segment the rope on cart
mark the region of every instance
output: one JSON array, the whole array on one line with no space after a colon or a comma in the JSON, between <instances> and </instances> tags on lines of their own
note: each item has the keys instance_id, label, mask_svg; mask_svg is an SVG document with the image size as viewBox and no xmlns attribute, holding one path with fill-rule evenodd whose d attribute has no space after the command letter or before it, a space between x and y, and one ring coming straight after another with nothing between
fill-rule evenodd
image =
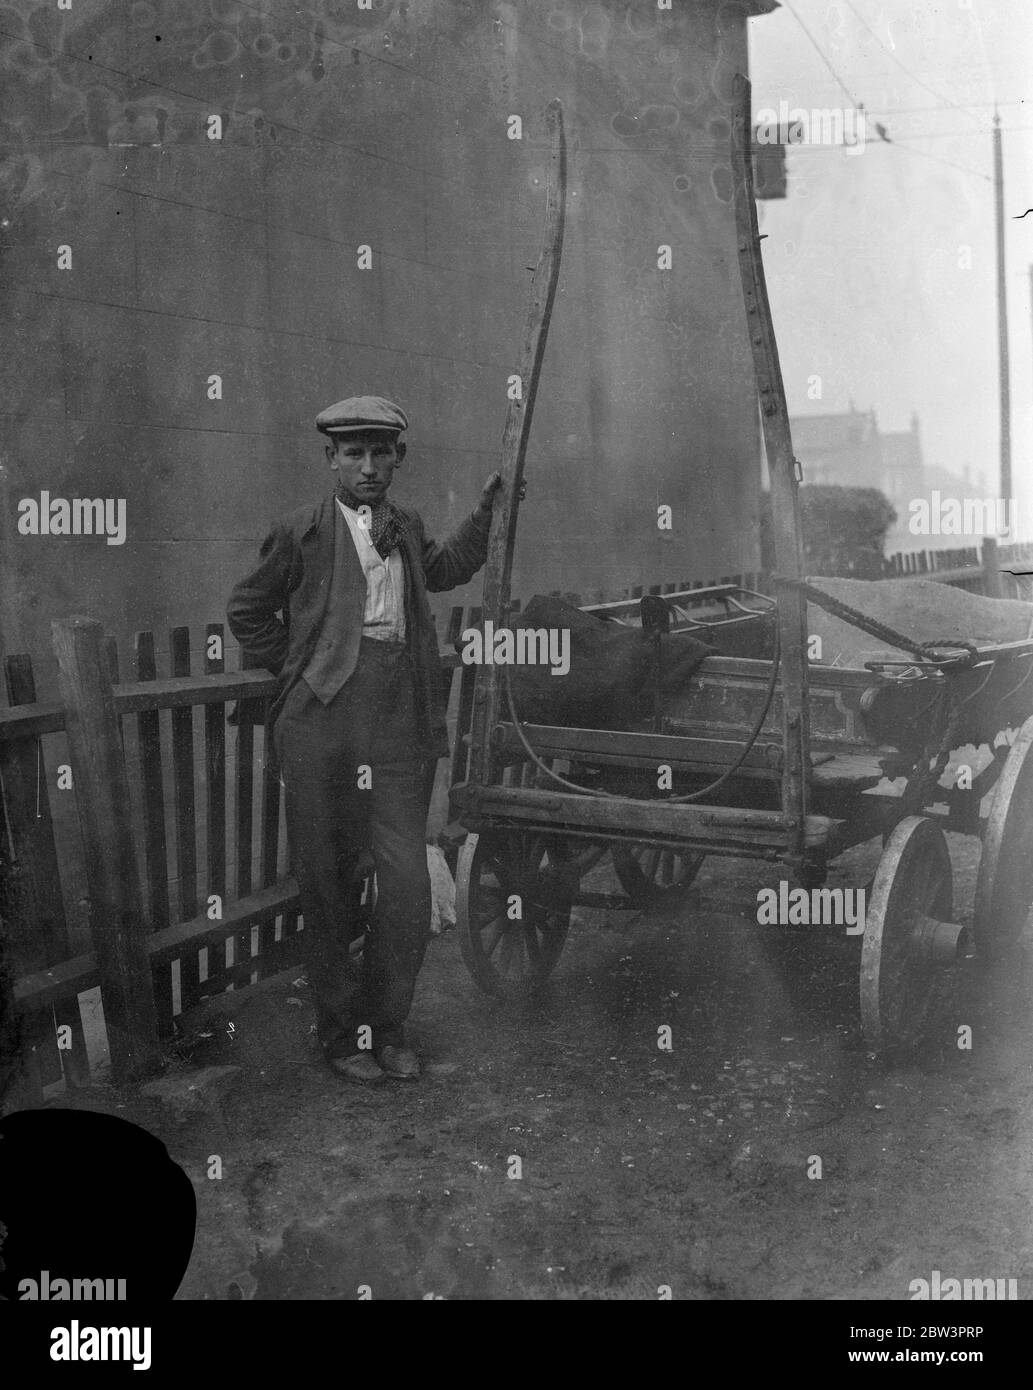
<instances>
[{"instance_id":1,"label":"rope on cart","mask_svg":"<svg viewBox=\"0 0 1033 1390\"><path fill-rule=\"evenodd\" d=\"M971 662L978 658L978 648L973 644L959 639L941 639L923 642L917 642L876 619L853 608L805 580L776 577L776 582L795 588L808 600L834 616L892 647L905 651L922 660L928 660L930 654L944 648L949 648L966 652ZM957 658L950 658L951 665Z\"/></svg>"},{"instance_id":2,"label":"rope on cart","mask_svg":"<svg viewBox=\"0 0 1033 1390\"><path fill-rule=\"evenodd\" d=\"M762 709L749 734L739 757L717 779L695 792L662 798L633 797L584 786L562 777L547 766L537 754L528 740L517 712L511 686L509 665L502 665L503 680L511 719L523 748L537 768L553 781L569 790L603 799L661 802L665 804L693 802L711 794L721 786L742 766L756 742L769 713L777 681L781 654L779 629L776 623L774 631L774 647L769 678Z\"/></svg>"}]
</instances>

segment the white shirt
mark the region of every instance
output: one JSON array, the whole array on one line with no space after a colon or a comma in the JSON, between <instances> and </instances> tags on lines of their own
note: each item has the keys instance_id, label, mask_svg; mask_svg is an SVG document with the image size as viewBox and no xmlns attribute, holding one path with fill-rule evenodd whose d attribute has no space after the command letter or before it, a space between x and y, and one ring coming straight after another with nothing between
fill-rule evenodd
<instances>
[{"instance_id":1,"label":"white shirt","mask_svg":"<svg viewBox=\"0 0 1033 1390\"><path fill-rule=\"evenodd\" d=\"M363 635L378 640L405 640L404 590L404 571L400 551L397 547L385 560L371 542L367 520L359 511L348 506L337 497L337 503L348 525L367 582L367 591L363 622Z\"/></svg>"}]
</instances>

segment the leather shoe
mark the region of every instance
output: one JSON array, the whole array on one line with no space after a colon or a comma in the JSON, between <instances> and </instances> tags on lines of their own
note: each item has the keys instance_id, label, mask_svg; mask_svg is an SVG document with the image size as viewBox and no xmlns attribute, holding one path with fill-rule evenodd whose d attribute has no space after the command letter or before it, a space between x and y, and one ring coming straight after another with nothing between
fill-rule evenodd
<instances>
[{"instance_id":1,"label":"leather shoe","mask_svg":"<svg viewBox=\"0 0 1033 1390\"><path fill-rule=\"evenodd\" d=\"M400 1079L417 1079L421 1073L421 1066L415 1051L405 1046L388 1044L379 1050L378 1059L381 1068L387 1076Z\"/></svg>"},{"instance_id":2,"label":"leather shoe","mask_svg":"<svg viewBox=\"0 0 1033 1390\"><path fill-rule=\"evenodd\" d=\"M365 1085L376 1084L386 1079L386 1074L371 1054L367 1051L357 1053L347 1057L328 1057L327 1062L335 1074L343 1079Z\"/></svg>"}]
</instances>

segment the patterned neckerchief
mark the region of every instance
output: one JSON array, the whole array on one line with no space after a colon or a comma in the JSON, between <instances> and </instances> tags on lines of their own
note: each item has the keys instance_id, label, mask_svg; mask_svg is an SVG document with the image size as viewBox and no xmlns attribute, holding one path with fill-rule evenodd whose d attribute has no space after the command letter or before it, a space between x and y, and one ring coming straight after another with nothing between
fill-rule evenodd
<instances>
[{"instance_id":1,"label":"patterned neckerchief","mask_svg":"<svg viewBox=\"0 0 1033 1390\"><path fill-rule=\"evenodd\" d=\"M383 500L372 507L361 505L357 508L338 492L339 499L352 510L358 512L361 525L367 528L371 543L383 559L387 559L394 549L400 544L404 529L404 523L400 510L388 499Z\"/></svg>"}]
</instances>

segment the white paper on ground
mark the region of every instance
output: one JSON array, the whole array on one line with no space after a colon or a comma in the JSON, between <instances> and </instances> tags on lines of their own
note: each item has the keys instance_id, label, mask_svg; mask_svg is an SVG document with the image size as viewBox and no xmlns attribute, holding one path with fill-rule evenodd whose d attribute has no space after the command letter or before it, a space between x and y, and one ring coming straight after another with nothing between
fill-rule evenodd
<instances>
[{"instance_id":1,"label":"white paper on ground","mask_svg":"<svg viewBox=\"0 0 1033 1390\"><path fill-rule=\"evenodd\" d=\"M427 845L427 861L431 884L432 905L430 930L432 934L440 934L456 925L456 893L455 884L442 849L435 845Z\"/></svg>"}]
</instances>

